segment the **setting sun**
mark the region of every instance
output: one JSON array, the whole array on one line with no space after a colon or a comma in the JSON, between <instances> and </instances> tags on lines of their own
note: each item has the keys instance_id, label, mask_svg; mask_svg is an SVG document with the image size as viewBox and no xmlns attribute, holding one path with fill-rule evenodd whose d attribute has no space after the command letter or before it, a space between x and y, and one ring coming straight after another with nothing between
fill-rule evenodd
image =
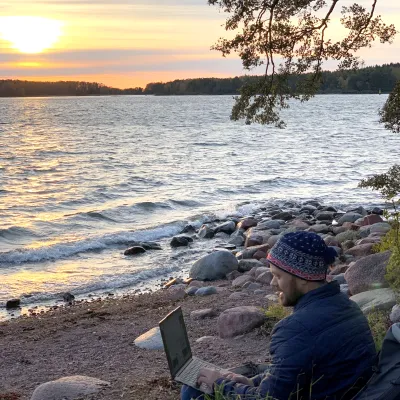
<instances>
[{"instance_id":1,"label":"setting sun","mask_svg":"<svg viewBox=\"0 0 400 400\"><path fill-rule=\"evenodd\" d=\"M59 21L40 17L18 16L11 17L4 17L0 18L0 37L6 41L11 42L11 47L23 53L39 53L53 46L58 40L61 34L62 23Z\"/></svg>"}]
</instances>

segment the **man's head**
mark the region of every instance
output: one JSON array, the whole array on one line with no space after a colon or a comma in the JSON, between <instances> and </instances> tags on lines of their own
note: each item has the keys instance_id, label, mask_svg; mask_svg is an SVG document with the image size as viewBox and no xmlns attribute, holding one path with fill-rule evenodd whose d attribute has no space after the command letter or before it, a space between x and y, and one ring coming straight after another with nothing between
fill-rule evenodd
<instances>
[{"instance_id":1,"label":"man's head","mask_svg":"<svg viewBox=\"0 0 400 400\"><path fill-rule=\"evenodd\" d=\"M271 250L267 257L269 261L273 278L271 285L277 288L280 292L279 298L282 305L287 306L294 306L303 295L317 288L325 283L327 268L334 262L336 255L335 250L327 246L320 236L314 233L306 232L296 232L284 235Z\"/></svg>"}]
</instances>

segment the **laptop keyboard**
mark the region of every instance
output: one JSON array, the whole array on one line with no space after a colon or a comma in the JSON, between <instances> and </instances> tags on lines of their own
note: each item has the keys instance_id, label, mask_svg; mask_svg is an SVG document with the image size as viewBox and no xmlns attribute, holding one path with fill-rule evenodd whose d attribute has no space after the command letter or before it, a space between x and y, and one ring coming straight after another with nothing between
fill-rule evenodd
<instances>
[{"instance_id":1,"label":"laptop keyboard","mask_svg":"<svg viewBox=\"0 0 400 400\"><path fill-rule=\"evenodd\" d=\"M193 358L191 362L187 366L184 370L179 373L179 380L188 385L194 387L198 387L197 382L198 375L201 368L208 368L216 370L222 370L223 368L218 367L215 365L202 360L197 358Z\"/></svg>"}]
</instances>

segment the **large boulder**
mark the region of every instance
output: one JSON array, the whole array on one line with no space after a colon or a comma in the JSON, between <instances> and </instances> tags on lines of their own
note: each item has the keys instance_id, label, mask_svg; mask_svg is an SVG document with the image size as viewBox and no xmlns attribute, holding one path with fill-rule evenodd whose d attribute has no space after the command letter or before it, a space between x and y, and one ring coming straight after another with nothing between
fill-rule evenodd
<instances>
[{"instance_id":1,"label":"large boulder","mask_svg":"<svg viewBox=\"0 0 400 400\"><path fill-rule=\"evenodd\" d=\"M391 228L390 224L386 222L382 222L380 223L376 223L370 226L370 233L373 234L373 233L386 234Z\"/></svg>"},{"instance_id":2,"label":"large boulder","mask_svg":"<svg viewBox=\"0 0 400 400\"><path fill-rule=\"evenodd\" d=\"M163 349L163 343L161 333L159 327L155 327L138 337L134 342L135 345L140 348L150 350L159 350Z\"/></svg>"},{"instance_id":3,"label":"large boulder","mask_svg":"<svg viewBox=\"0 0 400 400\"><path fill-rule=\"evenodd\" d=\"M104 388L110 386L110 383L95 378L84 376L70 376L45 383L37 387L30 400L68 400L81 399L86 396L98 393Z\"/></svg>"},{"instance_id":4,"label":"large boulder","mask_svg":"<svg viewBox=\"0 0 400 400\"><path fill-rule=\"evenodd\" d=\"M351 255L355 257L364 257L371 254L374 244L370 243L356 245L345 251L345 254Z\"/></svg>"},{"instance_id":5,"label":"large boulder","mask_svg":"<svg viewBox=\"0 0 400 400\"><path fill-rule=\"evenodd\" d=\"M311 232L313 232L319 234L325 234L330 232L331 231L331 227L325 224L316 224L311 226L310 226L308 230Z\"/></svg>"},{"instance_id":6,"label":"large boulder","mask_svg":"<svg viewBox=\"0 0 400 400\"><path fill-rule=\"evenodd\" d=\"M235 256L231 253L227 251L217 251L203 257L194 263L190 271L189 276L194 279L203 281L208 280L216 280L225 278L226 275L231 272L238 269L238 261Z\"/></svg>"},{"instance_id":7,"label":"large boulder","mask_svg":"<svg viewBox=\"0 0 400 400\"><path fill-rule=\"evenodd\" d=\"M264 221L257 225L257 230L264 230L275 229L279 229L282 224L282 222L278 220L271 220L267 221Z\"/></svg>"},{"instance_id":8,"label":"large boulder","mask_svg":"<svg viewBox=\"0 0 400 400\"><path fill-rule=\"evenodd\" d=\"M358 231L351 230L347 230L347 231L340 233L336 235L336 240L340 243L351 240L352 241L358 240L360 237L360 235Z\"/></svg>"},{"instance_id":9,"label":"large boulder","mask_svg":"<svg viewBox=\"0 0 400 400\"><path fill-rule=\"evenodd\" d=\"M391 310L396 303L396 298L395 294L392 290L388 288L378 289L360 293L353 295L350 299L358 304L361 309L364 313L368 313L374 311L380 311L378 310L386 311Z\"/></svg>"},{"instance_id":10,"label":"large boulder","mask_svg":"<svg viewBox=\"0 0 400 400\"><path fill-rule=\"evenodd\" d=\"M390 251L381 253L373 254L365 257L358 260L352 265L349 268L345 273L345 278L349 286L349 290L353 295L373 289L388 287L388 285L385 279L386 270L390 255Z\"/></svg>"},{"instance_id":11,"label":"large boulder","mask_svg":"<svg viewBox=\"0 0 400 400\"><path fill-rule=\"evenodd\" d=\"M315 218L319 221L331 221L335 218L334 217L335 212L323 211L321 211L316 213Z\"/></svg>"},{"instance_id":12,"label":"large boulder","mask_svg":"<svg viewBox=\"0 0 400 400\"><path fill-rule=\"evenodd\" d=\"M218 318L218 330L220 338L231 338L248 332L262 325L266 318L265 314L259 308L252 306L242 306L225 310Z\"/></svg>"},{"instance_id":13,"label":"large boulder","mask_svg":"<svg viewBox=\"0 0 400 400\"><path fill-rule=\"evenodd\" d=\"M206 225L202 225L198 233L198 236L201 238L213 238L215 234L213 229L210 227Z\"/></svg>"},{"instance_id":14,"label":"large boulder","mask_svg":"<svg viewBox=\"0 0 400 400\"><path fill-rule=\"evenodd\" d=\"M371 214L364 217L361 222L361 226L365 226L372 225L376 223L380 223L384 221L383 220L379 215L375 214Z\"/></svg>"},{"instance_id":15,"label":"large boulder","mask_svg":"<svg viewBox=\"0 0 400 400\"><path fill-rule=\"evenodd\" d=\"M361 214L353 212L349 212L345 214L338 220L338 223L341 225L346 222L349 222L353 223L357 220L363 217Z\"/></svg>"},{"instance_id":16,"label":"large boulder","mask_svg":"<svg viewBox=\"0 0 400 400\"><path fill-rule=\"evenodd\" d=\"M255 254L259 251L264 252L265 255L271 247L267 244L261 244L263 245L249 247L244 250L241 252L237 253L236 257L239 259L249 259L253 258Z\"/></svg>"},{"instance_id":17,"label":"large boulder","mask_svg":"<svg viewBox=\"0 0 400 400\"><path fill-rule=\"evenodd\" d=\"M272 281L273 277L272 273L269 271L265 271L267 272L264 272L257 277L256 282L259 283L266 285L270 285L271 281Z\"/></svg>"},{"instance_id":18,"label":"large boulder","mask_svg":"<svg viewBox=\"0 0 400 400\"><path fill-rule=\"evenodd\" d=\"M260 235L255 232L252 232L251 234L246 237L245 246L246 248L256 246L261 245L264 243L264 239L263 235Z\"/></svg>"}]
</instances>

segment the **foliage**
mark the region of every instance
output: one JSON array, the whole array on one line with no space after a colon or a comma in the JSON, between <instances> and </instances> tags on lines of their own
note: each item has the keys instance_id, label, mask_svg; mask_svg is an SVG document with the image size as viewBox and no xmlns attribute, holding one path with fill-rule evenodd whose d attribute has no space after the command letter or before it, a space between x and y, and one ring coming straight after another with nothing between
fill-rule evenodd
<instances>
[{"instance_id":1,"label":"foliage","mask_svg":"<svg viewBox=\"0 0 400 400\"><path fill-rule=\"evenodd\" d=\"M378 311L374 310L367 315L368 322L370 327L377 351L380 351L382 347L383 341L387 331L390 326L390 321L388 313L383 311Z\"/></svg>"},{"instance_id":2,"label":"foliage","mask_svg":"<svg viewBox=\"0 0 400 400\"><path fill-rule=\"evenodd\" d=\"M393 91L390 95L383 108L380 112L381 119L380 120L381 123L384 123L385 128L392 131L396 133L400 133L400 80L396 85Z\"/></svg>"},{"instance_id":3,"label":"foliage","mask_svg":"<svg viewBox=\"0 0 400 400\"><path fill-rule=\"evenodd\" d=\"M290 309L286 308L280 304L275 303L273 304L272 304L264 311L267 318L262 328L263 333L268 337L271 333L276 323L290 315L291 313Z\"/></svg>"},{"instance_id":4,"label":"foliage","mask_svg":"<svg viewBox=\"0 0 400 400\"><path fill-rule=\"evenodd\" d=\"M393 208L393 212L385 211L385 216L389 221L391 225L390 231L385 235L380 244L377 245L373 250L380 252L390 250L392 253L387 268L386 279L394 291L400 291L400 213L398 209L400 202L400 165L395 165L390 168L388 172L383 174L375 175L367 179L360 182L359 187L369 187L374 190L378 190L387 201L392 203Z\"/></svg>"},{"instance_id":5,"label":"foliage","mask_svg":"<svg viewBox=\"0 0 400 400\"><path fill-rule=\"evenodd\" d=\"M345 29L346 35L336 42L329 38L328 27L338 8L339 0L208 0L208 4L219 6L222 11L228 14L224 29L235 33L232 39L221 38L214 47L225 56L235 52L240 56L244 68L249 70L261 66L265 67L265 75L257 83L249 81L242 87L232 111L231 118L235 120L244 118L248 122L255 122L265 124L274 124L279 127L284 127L284 123L281 119L279 113L282 109L288 108L288 100L293 99L307 101L316 94L321 82L323 62L329 59L339 62L339 69L353 69L359 67L361 63L356 54L360 49L371 46L374 41L378 40L382 43L391 43L396 33L395 27L384 23L380 16L375 16L377 0L371 0L371 6L369 10L358 4L342 7L340 21ZM308 78L297 82L295 86L290 85L290 78L309 72Z\"/></svg>"}]
</instances>

